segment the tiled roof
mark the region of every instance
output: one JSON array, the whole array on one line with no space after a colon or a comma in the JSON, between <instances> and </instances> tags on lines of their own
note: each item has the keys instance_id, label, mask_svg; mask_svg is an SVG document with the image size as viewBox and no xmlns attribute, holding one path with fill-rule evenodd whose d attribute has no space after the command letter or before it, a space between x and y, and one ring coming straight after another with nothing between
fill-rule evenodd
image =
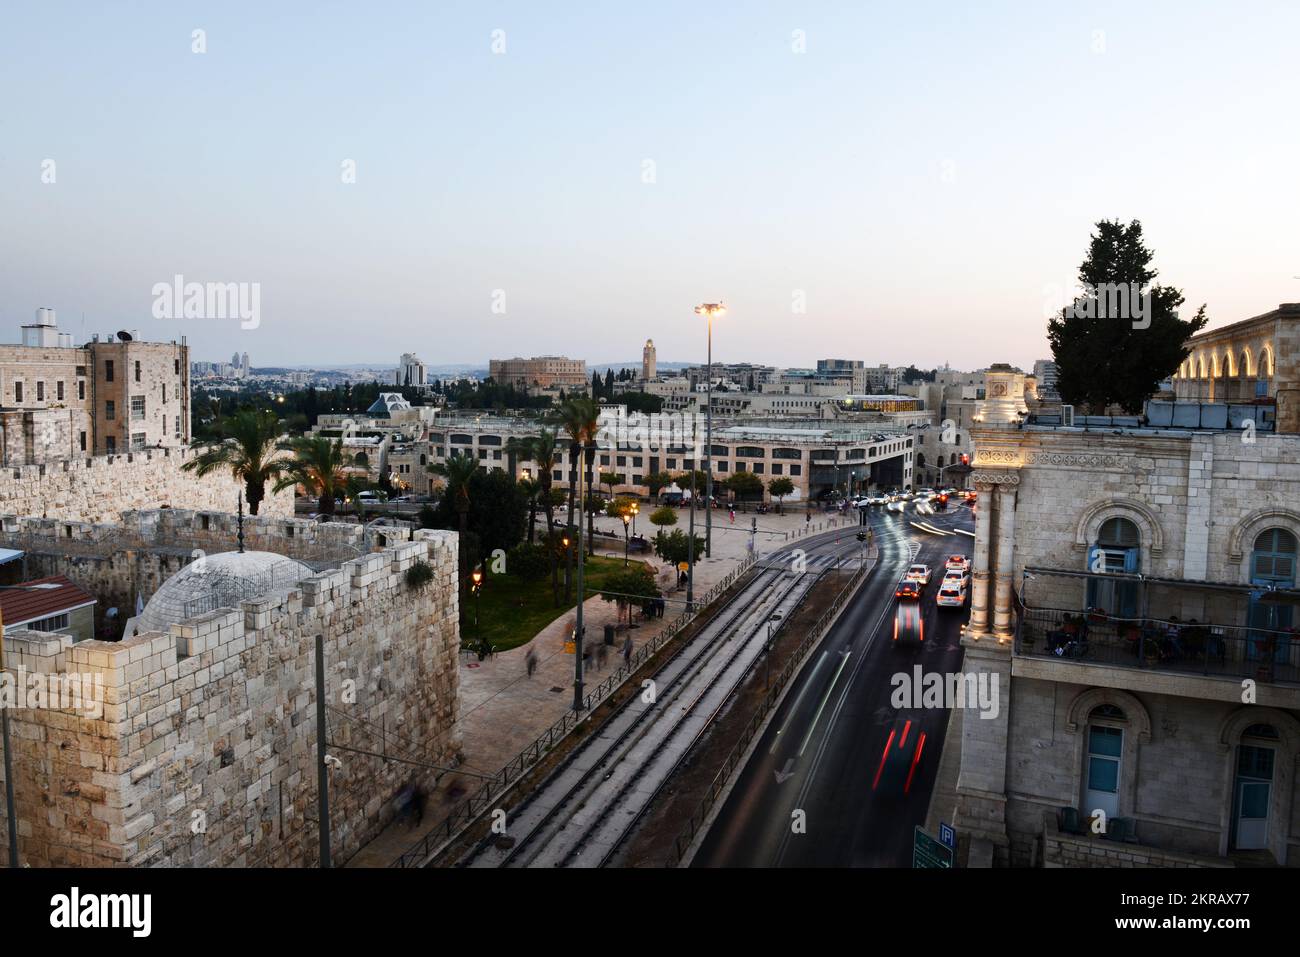
<instances>
[{"instance_id":1,"label":"tiled roof","mask_svg":"<svg viewBox=\"0 0 1300 957\"><path fill-rule=\"evenodd\" d=\"M95 602L94 596L64 576L60 575L20 583L26 586L40 584L57 584L58 588L28 590L12 588L0 591L0 610L6 627L41 619L65 612L79 606Z\"/></svg>"}]
</instances>

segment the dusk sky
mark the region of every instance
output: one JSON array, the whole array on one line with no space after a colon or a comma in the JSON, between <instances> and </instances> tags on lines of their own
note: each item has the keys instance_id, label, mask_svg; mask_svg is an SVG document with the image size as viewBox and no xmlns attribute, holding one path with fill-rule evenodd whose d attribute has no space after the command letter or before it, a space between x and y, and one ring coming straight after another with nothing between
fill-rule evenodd
<instances>
[{"instance_id":1,"label":"dusk sky","mask_svg":"<svg viewBox=\"0 0 1300 957\"><path fill-rule=\"evenodd\" d=\"M1297 42L1300 4L1246 2L1225 13L1196 3L972 4L967 12L867 3L567 3L562 14L533 3L11 4L0 17L0 311L5 342L44 305L77 340L127 327L164 341L186 335L197 361L248 351L255 366L394 362L406 350L433 364L486 363L490 356L564 354L597 362L638 359L645 338L654 337L661 361L704 361L705 331L692 306L722 297L731 311L715 328L714 359L801 367L825 356L966 368L1045 357L1047 307L1064 302L1096 219L1141 219L1163 281L1185 290L1188 314L1205 301L1214 327L1300 299ZM244 330L236 319L153 319L153 286L180 273L187 281L260 283L260 324ZM191 52L197 29L205 31L206 53Z\"/></svg>"}]
</instances>

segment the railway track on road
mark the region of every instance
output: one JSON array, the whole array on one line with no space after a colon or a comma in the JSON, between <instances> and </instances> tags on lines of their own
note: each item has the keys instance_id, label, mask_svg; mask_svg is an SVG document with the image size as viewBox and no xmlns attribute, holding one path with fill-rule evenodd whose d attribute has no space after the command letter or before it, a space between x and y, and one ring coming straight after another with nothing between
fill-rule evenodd
<instances>
[{"instance_id":1,"label":"railway track on road","mask_svg":"<svg viewBox=\"0 0 1300 957\"><path fill-rule=\"evenodd\" d=\"M505 814L505 834L490 834L461 859L458 866L481 867L532 866L600 866L609 859L765 649L769 622L786 620L818 580L857 545L843 546L842 535L778 552L761 562L756 576L703 626L699 634L660 667L638 695L631 698L540 784ZM799 572L793 569L795 550L803 550L806 563Z\"/></svg>"}]
</instances>

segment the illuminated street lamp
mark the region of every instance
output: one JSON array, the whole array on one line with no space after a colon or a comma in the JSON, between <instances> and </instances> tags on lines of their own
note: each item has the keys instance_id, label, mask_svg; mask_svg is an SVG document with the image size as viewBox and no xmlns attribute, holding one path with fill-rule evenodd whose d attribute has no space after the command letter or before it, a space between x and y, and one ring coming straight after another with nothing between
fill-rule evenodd
<instances>
[{"instance_id":1,"label":"illuminated street lamp","mask_svg":"<svg viewBox=\"0 0 1300 957\"><path fill-rule=\"evenodd\" d=\"M711 434L711 391L712 387L711 338L712 322L715 316L725 315L726 310L722 302L716 303L705 303L695 307L695 313L706 317L707 325L706 438L705 465L706 477L706 542L705 555L711 557L711 534L712 488L713 484L711 462L712 439Z\"/></svg>"},{"instance_id":2,"label":"illuminated street lamp","mask_svg":"<svg viewBox=\"0 0 1300 957\"><path fill-rule=\"evenodd\" d=\"M4 755L5 792L8 823L9 867L18 869L19 865L17 820L14 791L14 778L12 764L12 753L9 724L9 707L0 705L0 734L2 738ZM14 590L31 591L57 589L60 585L48 582L29 585L0 586L0 590ZM4 661L3 612L0 608L0 675L4 674Z\"/></svg>"},{"instance_id":3,"label":"illuminated street lamp","mask_svg":"<svg viewBox=\"0 0 1300 957\"><path fill-rule=\"evenodd\" d=\"M474 597L475 623L475 631L476 637L481 637L479 626L479 606L478 601L481 591L484 576L481 568L475 568L471 574L471 590Z\"/></svg>"},{"instance_id":4,"label":"illuminated street lamp","mask_svg":"<svg viewBox=\"0 0 1300 957\"><path fill-rule=\"evenodd\" d=\"M630 511L623 513L621 517L624 528L625 540L625 568L629 563L629 528L632 518Z\"/></svg>"},{"instance_id":5,"label":"illuminated street lamp","mask_svg":"<svg viewBox=\"0 0 1300 957\"><path fill-rule=\"evenodd\" d=\"M632 533L635 534L636 529L635 525L636 517L639 512L639 503L633 502L630 507L632 519Z\"/></svg>"}]
</instances>

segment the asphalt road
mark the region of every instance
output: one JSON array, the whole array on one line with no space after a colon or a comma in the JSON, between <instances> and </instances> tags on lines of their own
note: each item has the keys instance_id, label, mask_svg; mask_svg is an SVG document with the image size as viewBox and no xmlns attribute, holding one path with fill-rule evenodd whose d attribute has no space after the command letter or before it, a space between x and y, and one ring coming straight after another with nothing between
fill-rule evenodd
<instances>
[{"instance_id":1,"label":"asphalt road","mask_svg":"<svg viewBox=\"0 0 1300 957\"><path fill-rule=\"evenodd\" d=\"M692 864L698 867L910 867L914 825L924 824L948 720L947 708L894 707L892 676L920 664L926 672L953 672L961 669L960 625L967 620L970 609L938 609L933 601L948 553L973 554L973 539L966 535L935 536L911 527L909 521L928 521L939 527L973 529L973 514L963 506L959 511L923 517L870 510L880 554L879 565L817 649L813 650L719 813ZM894 586L912 560L930 564L935 573L922 599L926 638L919 648L899 647L893 642Z\"/></svg>"}]
</instances>

